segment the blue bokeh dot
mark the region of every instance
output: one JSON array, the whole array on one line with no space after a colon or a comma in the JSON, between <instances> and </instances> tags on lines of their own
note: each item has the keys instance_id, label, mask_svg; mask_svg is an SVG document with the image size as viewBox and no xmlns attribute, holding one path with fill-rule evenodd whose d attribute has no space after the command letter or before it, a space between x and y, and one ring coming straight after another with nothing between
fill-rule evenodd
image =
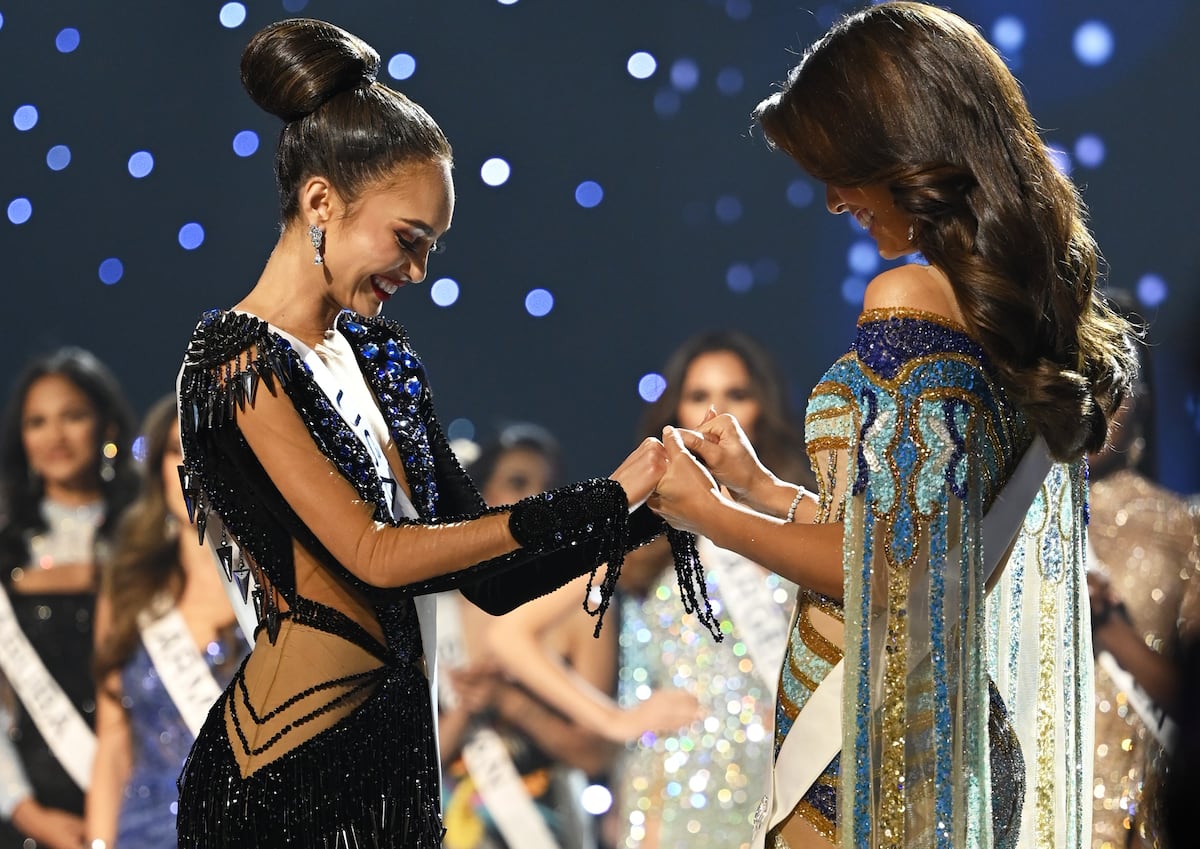
<instances>
[{"instance_id":1,"label":"blue bokeh dot","mask_svg":"<svg viewBox=\"0 0 1200 849\"><path fill-rule=\"evenodd\" d=\"M1136 287L1137 297L1141 304L1148 307L1158 307L1167 299L1169 288L1166 281L1158 275L1149 273L1142 276L1138 281Z\"/></svg>"},{"instance_id":2,"label":"blue bokeh dot","mask_svg":"<svg viewBox=\"0 0 1200 849\"><path fill-rule=\"evenodd\" d=\"M1110 28L1104 22L1093 20L1081 24L1074 33L1073 46L1076 57L1084 64L1090 66L1098 66L1104 64L1111 58L1114 48L1114 37Z\"/></svg>"},{"instance_id":3,"label":"blue bokeh dot","mask_svg":"<svg viewBox=\"0 0 1200 849\"><path fill-rule=\"evenodd\" d=\"M147 440L144 435L140 435L134 439L131 448L131 453L136 462L145 462L147 454Z\"/></svg>"},{"instance_id":4,"label":"blue bokeh dot","mask_svg":"<svg viewBox=\"0 0 1200 849\"><path fill-rule=\"evenodd\" d=\"M55 40L56 49L61 53L65 54L73 52L78 48L81 39L79 31L72 27L68 27L59 31Z\"/></svg>"},{"instance_id":5,"label":"blue bokeh dot","mask_svg":"<svg viewBox=\"0 0 1200 849\"><path fill-rule=\"evenodd\" d=\"M646 402L652 402L657 401L667 387L667 382L662 374L651 372L642 376L638 382L638 394Z\"/></svg>"},{"instance_id":6,"label":"blue bokeh dot","mask_svg":"<svg viewBox=\"0 0 1200 849\"><path fill-rule=\"evenodd\" d=\"M726 284L731 291L737 293L746 293L752 288L754 281L754 272L748 264L739 262L729 266L726 273Z\"/></svg>"},{"instance_id":7,"label":"blue bokeh dot","mask_svg":"<svg viewBox=\"0 0 1200 849\"><path fill-rule=\"evenodd\" d=\"M410 79L414 74L416 69L416 59L410 54L401 52L394 55L388 61L387 68L389 75L397 81Z\"/></svg>"},{"instance_id":8,"label":"blue bokeh dot","mask_svg":"<svg viewBox=\"0 0 1200 849\"><path fill-rule=\"evenodd\" d=\"M459 284L452 278L445 277L437 280L430 286L430 297L435 304L441 307L447 307L453 305L458 300L460 292Z\"/></svg>"},{"instance_id":9,"label":"blue bokeh dot","mask_svg":"<svg viewBox=\"0 0 1200 849\"><path fill-rule=\"evenodd\" d=\"M235 28L244 23L247 14L245 6L239 2L228 2L221 7L219 14L220 23L227 28Z\"/></svg>"},{"instance_id":10,"label":"blue bokeh dot","mask_svg":"<svg viewBox=\"0 0 1200 849\"><path fill-rule=\"evenodd\" d=\"M801 179L796 179L791 182L787 189L787 199L790 204L795 207L802 208L808 207L813 202L815 195L814 189L808 181Z\"/></svg>"},{"instance_id":11,"label":"blue bokeh dot","mask_svg":"<svg viewBox=\"0 0 1200 849\"><path fill-rule=\"evenodd\" d=\"M554 298L551 292L543 288L535 288L528 293L525 298L525 309L531 316L538 317L542 317L548 314L552 311L554 304Z\"/></svg>"},{"instance_id":12,"label":"blue bokeh dot","mask_svg":"<svg viewBox=\"0 0 1200 849\"><path fill-rule=\"evenodd\" d=\"M681 105L681 99L679 93L673 89L669 88L664 88L655 93L654 104L655 113L662 117L670 117L675 115L679 112Z\"/></svg>"},{"instance_id":13,"label":"blue bokeh dot","mask_svg":"<svg viewBox=\"0 0 1200 849\"><path fill-rule=\"evenodd\" d=\"M873 241L867 240L860 240L851 245L847 257L847 263L851 271L860 275L873 275L879 266L880 258L877 247Z\"/></svg>"},{"instance_id":14,"label":"blue bokeh dot","mask_svg":"<svg viewBox=\"0 0 1200 849\"><path fill-rule=\"evenodd\" d=\"M7 208L7 216L11 223L19 225L25 223L30 219L32 212L32 205L28 198L18 197L11 201Z\"/></svg>"},{"instance_id":15,"label":"blue bokeh dot","mask_svg":"<svg viewBox=\"0 0 1200 849\"><path fill-rule=\"evenodd\" d=\"M308 0L282 0L282 5L285 10L289 12L299 12L306 8L308 4Z\"/></svg>"},{"instance_id":16,"label":"blue bokeh dot","mask_svg":"<svg viewBox=\"0 0 1200 849\"><path fill-rule=\"evenodd\" d=\"M739 21L747 19L750 15L752 11L752 6L750 0L726 0L725 5L725 12L731 19Z\"/></svg>"},{"instance_id":17,"label":"blue bokeh dot","mask_svg":"<svg viewBox=\"0 0 1200 849\"><path fill-rule=\"evenodd\" d=\"M1020 51L1025 41L1026 34L1023 22L1014 15L1003 15L995 21L992 30L992 41L1002 52L1013 53Z\"/></svg>"},{"instance_id":18,"label":"blue bokeh dot","mask_svg":"<svg viewBox=\"0 0 1200 849\"><path fill-rule=\"evenodd\" d=\"M588 208L593 208L599 205L602 201L604 196L604 192L602 188L597 182L588 180L582 182L576 187L575 194L575 200L581 207Z\"/></svg>"},{"instance_id":19,"label":"blue bokeh dot","mask_svg":"<svg viewBox=\"0 0 1200 849\"><path fill-rule=\"evenodd\" d=\"M681 92L687 92L693 90L699 82L699 68L696 62L689 58L682 58L675 61L672 65L670 75L672 85Z\"/></svg>"},{"instance_id":20,"label":"blue bokeh dot","mask_svg":"<svg viewBox=\"0 0 1200 849\"><path fill-rule=\"evenodd\" d=\"M103 260L100 264L98 270L98 276L102 283L106 285L112 285L118 282L122 278L124 270L122 262L118 258L113 257Z\"/></svg>"},{"instance_id":21,"label":"blue bokeh dot","mask_svg":"<svg viewBox=\"0 0 1200 849\"><path fill-rule=\"evenodd\" d=\"M743 213L743 207L741 202L736 196L726 195L717 199L715 206L715 213L717 218L724 223L733 223L740 219Z\"/></svg>"},{"instance_id":22,"label":"blue bokeh dot","mask_svg":"<svg viewBox=\"0 0 1200 849\"><path fill-rule=\"evenodd\" d=\"M51 147L47 152L46 159L47 166L54 171L60 171L66 168L69 164L71 160L71 152L68 146L60 144Z\"/></svg>"},{"instance_id":23,"label":"blue bokeh dot","mask_svg":"<svg viewBox=\"0 0 1200 849\"><path fill-rule=\"evenodd\" d=\"M4 18L2 13L0 13L0 28L3 28Z\"/></svg>"},{"instance_id":24,"label":"blue bokeh dot","mask_svg":"<svg viewBox=\"0 0 1200 849\"><path fill-rule=\"evenodd\" d=\"M196 222L190 222L183 225L178 232L178 243L186 250L194 250L202 245L205 237L203 226Z\"/></svg>"},{"instance_id":25,"label":"blue bokeh dot","mask_svg":"<svg viewBox=\"0 0 1200 849\"><path fill-rule=\"evenodd\" d=\"M258 134L252 130L242 130L235 134L232 143L232 147L236 155L244 158L253 155L258 149L260 142Z\"/></svg>"},{"instance_id":26,"label":"blue bokeh dot","mask_svg":"<svg viewBox=\"0 0 1200 849\"><path fill-rule=\"evenodd\" d=\"M1084 134L1077 139L1074 150L1076 159L1086 168L1098 168L1103 162L1106 155L1106 147L1103 141L1097 134Z\"/></svg>"},{"instance_id":27,"label":"blue bokeh dot","mask_svg":"<svg viewBox=\"0 0 1200 849\"><path fill-rule=\"evenodd\" d=\"M742 73L739 69L732 67L728 67L721 70L716 77L716 81L718 89L722 94L729 96L735 95L741 91L744 85L744 77Z\"/></svg>"},{"instance_id":28,"label":"blue bokeh dot","mask_svg":"<svg viewBox=\"0 0 1200 849\"><path fill-rule=\"evenodd\" d=\"M154 167L154 159L152 153L144 151L138 151L131 155L128 161L128 170L131 176L138 179L143 178L150 174Z\"/></svg>"},{"instance_id":29,"label":"blue bokeh dot","mask_svg":"<svg viewBox=\"0 0 1200 849\"><path fill-rule=\"evenodd\" d=\"M492 187L503 185L511 175L511 167L507 161L499 157L492 157L484 162L480 170L480 176L484 183Z\"/></svg>"},{"instance_id":30,"label":"blue bokeh dot","mask_svg":"<svg viewBox=\"0 0 1200 849\"><path fill-rule=\"evenodd\" d=\"M39 116L37 108L31 104L26 104L18 107L14 112L13 117L13 123L15 128L20 131L27 131L33 128L37 124Z\"/></svg>"},{"instance_id":31,"label":"blue bokeh dot","mask_svg":"<svg viewBox=\"0 0 1200 849\"><path fill-rule=\"evenodd\" d=\"M856 276L846 277L841 286L841 293L844 301L853 306L861 306L864 298L867 282L864 278Z\"/></svg>"}]
</instances>

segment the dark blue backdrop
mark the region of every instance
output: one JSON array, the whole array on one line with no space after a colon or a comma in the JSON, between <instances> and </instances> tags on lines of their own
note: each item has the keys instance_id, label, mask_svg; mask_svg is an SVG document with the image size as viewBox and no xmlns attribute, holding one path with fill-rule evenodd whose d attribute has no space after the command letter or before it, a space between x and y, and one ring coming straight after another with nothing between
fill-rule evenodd
<instances>
[{"instance_id":1,"label":"dark blue backdrop","mask_svg":"<svg viewBox=\"0 0 1200 849\"><path fill-rule=\"evenodd\" d=\"M201 309L234 303L252 283L275 239L276 213L271 161L278 122L254 108L237 83L238 56L254 29L293 12L332 20L371 41L402 78L382 77L419 101L441 122L455 147L459 201L448 252L434 261L428 282L452 278L460 294L453 306L437 306L426 289L404 291L387 310L406 324L429 365L442 415L460 433L486 433L503 419L532 418L555 430L569 450L571 474L605 473L633 443L639 381L696 330L732 325L753 332L781 359L801 407L808 388L849 340L861 287L879 263L851 223L826 215L817 187L750 131L749 111L834 16L859 4L744 0L517 0L425 0L248 0L243 4L0 0L0 204L7 332L0 335L0 380L6 384L29 355L66 342L88 346L115 367L140 410L171 387L184 342ZM1115 284L1140 291L1154 325L1162 480L1178 490L1200 490L1197 456L1200 242L1194 233L1200 177L1192 162L1198 131L1200 5L1179 0L1041 2L1037 0L965 0L946 4L973 20L1003 49L1026 87L1035 115L1082 187ZM512 175L499 187L483 183L480 165L493 156L507 160ZM526 312L525 295L537 287L552 292L555 307L541 318ZM657 67L646 80L631 76L626 63L639 50L652 54ZM600 205L585 209L574 199L578 184L591 180L604 190ZM257 134L260 146L248 157L234 153L233 138L246 130ZM130 175L130 157L149 151L154 168L140 179ZM102 282L102 262L119 260L120 279Z\"/></svg>"}]
</instances>

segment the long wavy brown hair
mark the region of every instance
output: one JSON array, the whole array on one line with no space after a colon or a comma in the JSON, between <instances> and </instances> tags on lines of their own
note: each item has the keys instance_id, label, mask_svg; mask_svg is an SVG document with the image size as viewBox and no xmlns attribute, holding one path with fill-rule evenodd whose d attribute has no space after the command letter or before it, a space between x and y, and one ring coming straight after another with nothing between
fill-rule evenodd
<instances>
[{"instance_id":1,"label":"long wavy brown hair","mask_svg":"<svg viewBox=\"0 0 1200 849\"><path fill-rule=\"evenodd\" d=\"M179 528L167 505L162 470L163 461L172 427L177 418L176 398L172 395L158 401L146 416L142 431L145 442L144 476L141 491L124 515L118 530L117 543L113 560L104 577L101 590L111 604L112 618L109 633L95 655L94 670L98 680L103 681L107 674L124 666L134 651L139 639L138 616L163 592L176 602L184 590L185 576L178 554Z\"/></svg>"},{"instance_id":2,"label":"long wavy brown hair","mask_svg":"<svg viewBox=\"0 0 1200 849\"><path fill-rule=\"evenodd\" d=\"M971 334L982 344L1003 387L1059 460L1072 460L1104 446L1109 417L1124 398L1136 369L1129 328L1096 291L1100 254L1086 223L1084 206L1073 184L1054 166L1017 83L1002 59L974 27L951 12L914 2L888 2L845 18L807 50L781 90L761 102L754 113L771 144L787 153L816 179L841 188L886 184L898 208L912 216L914 246L948 277Z\"/></svg>"}]
</instances>

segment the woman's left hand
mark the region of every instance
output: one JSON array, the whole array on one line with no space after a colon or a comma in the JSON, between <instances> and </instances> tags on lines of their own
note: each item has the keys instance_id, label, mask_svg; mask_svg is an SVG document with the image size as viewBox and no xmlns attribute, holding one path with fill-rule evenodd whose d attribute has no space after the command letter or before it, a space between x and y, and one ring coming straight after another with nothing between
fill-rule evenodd
<instances>
[{"instance_id":1,"label":"woman's left hand","mask_svg":"<svg viewBox=\"0 0 1200 849\"><path fill-rule=\"evenodd\" d=\"M647 502L648 506L672 526L678 529L703 534L708 510L722 497L718 486L711 475L685 446L679 430L669 426L663 430L663 442L666 452L666 470Z\"/></svg>"}]
</instances>

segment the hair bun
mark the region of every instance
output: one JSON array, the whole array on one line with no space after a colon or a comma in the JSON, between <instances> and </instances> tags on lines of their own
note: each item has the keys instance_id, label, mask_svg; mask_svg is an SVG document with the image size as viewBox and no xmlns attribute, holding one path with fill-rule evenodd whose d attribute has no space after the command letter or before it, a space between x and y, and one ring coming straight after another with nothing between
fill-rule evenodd
<instances>
[{"instance_id":1,"label":"hair bun","mask_svg":"<svg viewBox=\"0 0 1200 849\"><path fill-rule=\"evenodd\" d=\"M262 109L290 122L312 113L325 102L340 92L368 87L375 81L380 64L379 54L361 39L334 25L314 19L288 19L268 26L254 35L241 56L241 78L244 89Z\"/></svg>"}]
</instances>

